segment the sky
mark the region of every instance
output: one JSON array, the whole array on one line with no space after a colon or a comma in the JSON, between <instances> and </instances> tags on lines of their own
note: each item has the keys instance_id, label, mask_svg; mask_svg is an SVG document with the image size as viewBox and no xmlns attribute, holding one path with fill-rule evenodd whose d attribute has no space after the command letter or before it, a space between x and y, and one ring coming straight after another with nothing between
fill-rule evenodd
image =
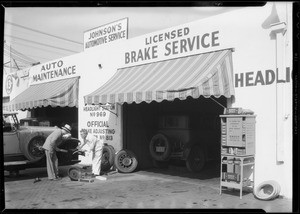
<instances>
[{"instance_id":1,"label":"sky","mask_svg":"<svg viewBox=\"0 0 300 214\"><path fill-rule=\"evenodd\" d=\"M4 38L6 44L14 50L23 55L37 62L43 63L78 53L83 51L83 36L85 31L128 17L128 39L149 33L197 20L238 9L240 7L5 7ZM4 63L8 58L4 56Z\"/></svg>"}]
</instances>

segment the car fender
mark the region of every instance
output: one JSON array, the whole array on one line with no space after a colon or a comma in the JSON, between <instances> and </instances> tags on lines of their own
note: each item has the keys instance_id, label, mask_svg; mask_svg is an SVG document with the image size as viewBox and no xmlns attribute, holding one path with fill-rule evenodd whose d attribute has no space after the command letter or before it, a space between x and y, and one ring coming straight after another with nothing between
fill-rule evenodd
<instances>
[{"instance_id":1,"label":"car fender","mask_svg":"<svg viewBox=\"0 0 300 214\"><path fill-rule=\"evenodd\" d=\"M44 137L46 138L57 128L53 127L32 127L28 126L30 127L20 127L19 132L19 138L21 143L24 142L28 141L34 137L39 135Z\"/></svg>"}]
</instances>

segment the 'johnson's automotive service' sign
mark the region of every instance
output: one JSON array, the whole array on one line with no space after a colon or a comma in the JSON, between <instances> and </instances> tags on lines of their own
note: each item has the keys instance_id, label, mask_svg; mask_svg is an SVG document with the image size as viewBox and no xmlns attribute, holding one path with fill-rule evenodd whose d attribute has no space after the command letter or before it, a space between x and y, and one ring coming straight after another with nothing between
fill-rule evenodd
<instances>
[{"instance_id":1,"label":"'johnson's automotive service' sign","mask_svg":"<svg viewBox=\"0 0 300 214\"><path fill-rule=\"evenodd\" d=\"M84 50L91 48L96 47L100 45L112 42L118 40L122 40L127 39L128 35L128 18L124 18L124 19L119 20L99 27L89 30L84 33Z\"/></svg>"}]
</instances>

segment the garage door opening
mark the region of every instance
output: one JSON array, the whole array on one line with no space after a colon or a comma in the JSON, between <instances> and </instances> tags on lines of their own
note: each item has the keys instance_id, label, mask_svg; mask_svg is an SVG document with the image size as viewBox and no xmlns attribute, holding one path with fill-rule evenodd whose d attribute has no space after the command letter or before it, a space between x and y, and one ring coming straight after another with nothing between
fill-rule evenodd
<instances>
[{"instance_id":1,"label":"garage door opening","mask_svg":"<svg viewBox=\"0 0 300 214\"><path fill-rule=\"evenodd\" d=\"M154 102L148 104L144 102L139 104L134 103L130 104L125 103L123 108L124 122L124 147L134 152L139 160L139 169L149 169L157 167L166 167L166 165L181 167L185 167L191 171L197 172L201 168L203 163L202 156L206 161L208 167L211 161L220 159L220 122L219 115L223 114L224 108L217 104L215 101L226 107L228 100L224 97L210 99L202 97L195 99L189 97L185 100L164 101L160 103ZM214 172L220 172L216 165Z\"/></svg>"}]
</instances>

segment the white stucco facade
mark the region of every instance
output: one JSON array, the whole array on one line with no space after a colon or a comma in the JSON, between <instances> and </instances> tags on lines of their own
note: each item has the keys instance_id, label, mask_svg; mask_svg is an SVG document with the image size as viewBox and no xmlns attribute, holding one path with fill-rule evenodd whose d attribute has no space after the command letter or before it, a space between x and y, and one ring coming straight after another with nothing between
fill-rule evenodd
<instances>
[{"instance_id":1,"label":"white stucco facade","mask_svg":"<svg viewBox=\"0 0 300 214\"><path fill-rule=\"evenodd\" d=\"M235 97L232 103L232 107L240 107L253 110L256 115L256 152L255 185L267 180L276 180L281 186L281 194L289 198L292 198L292 161L293 157L292 146L292 27L292 4L280 2L275 4L279 21L272 26L267 24L278 20L271 11L275 9L272 2L262 7L241 9L172 28L156 32L124 41L102 46L83 53L85 64L80 84L80 97L79 126L87 126L85 119L82 115L86 115L82 110L84 106L83 96L87 95L101 86L120 68L143 64L228 48L235 49L232 56L233 62L235 93ZM180 40L190 38L190 41L200 35L200 43L203 35L207 35L203 44L210 47L204 47L200 44L188 47L180 52ZM112 142L112 146L122 145L121 110L117 116L112 116L114 122L120 126L115 127L116 136L115 140L120 142ZM155 36L182 29L182 36L167 40L153 41ZM129 60L126 56L133 51L138 55L139 51L144 52L146 47L152 49L154 45L156 52L142 57ZM166 47L172 48L174 43L167 45L167 43L178 41L171 52ZM212 36L213 32L216 38L213 46ZM184 28L188 28L188 32L185 36ZM97 65L101 64L101 70ZM155 39L159 40L159 35Z\"/></svg>"}]
</instances>

